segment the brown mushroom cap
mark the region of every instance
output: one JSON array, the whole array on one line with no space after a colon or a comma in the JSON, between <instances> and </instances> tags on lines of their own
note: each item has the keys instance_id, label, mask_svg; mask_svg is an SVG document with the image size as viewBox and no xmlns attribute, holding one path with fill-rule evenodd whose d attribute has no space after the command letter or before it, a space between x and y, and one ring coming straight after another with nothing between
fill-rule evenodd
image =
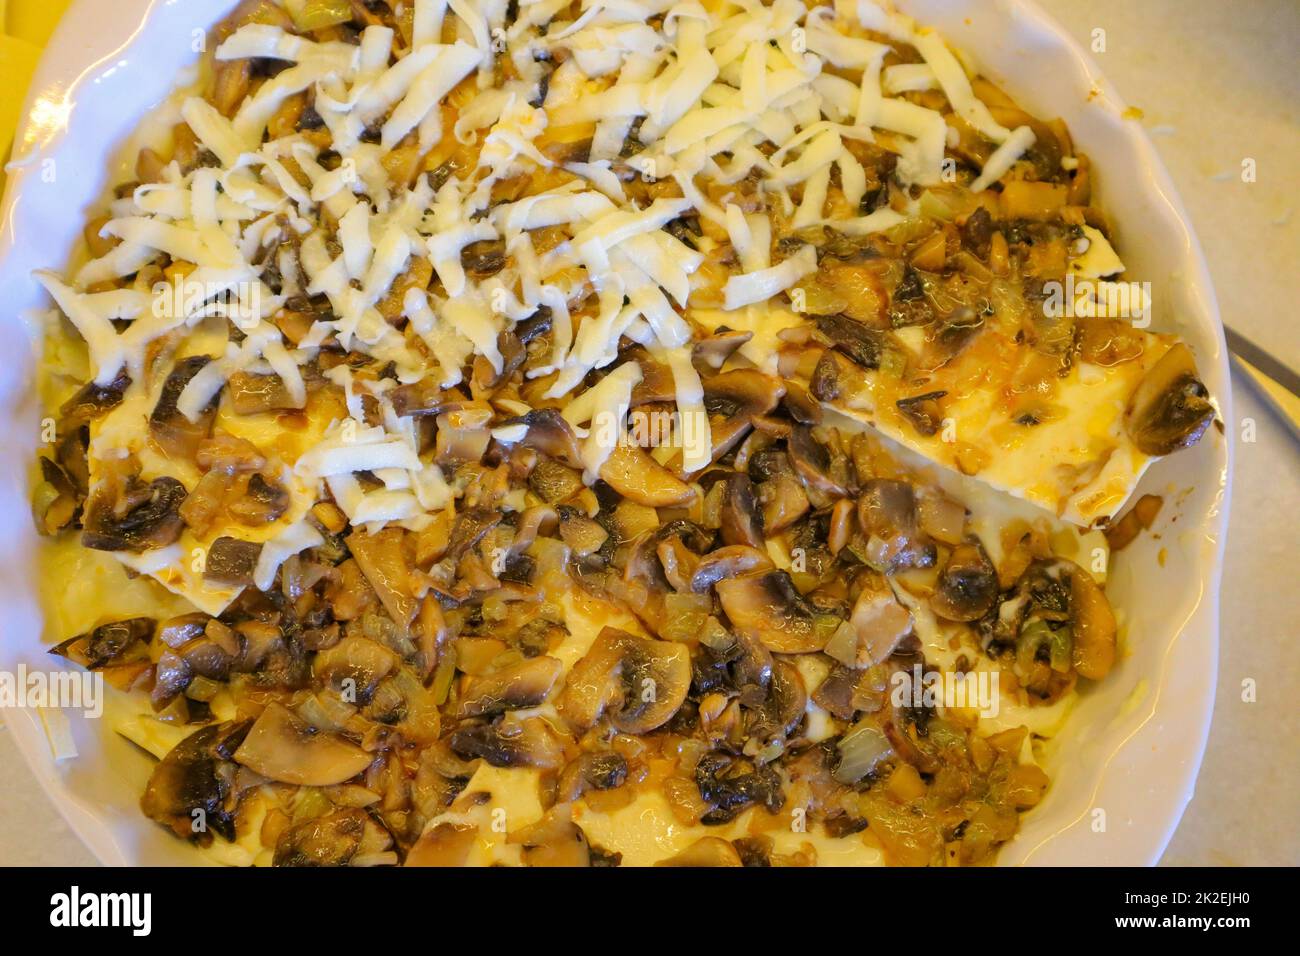
<instances>
[{"instance_id":1,"label":"brown mushroom cap","mask_svg":"<svg viewBox=\"0 0 1300 956\"><path fill-rule=\"evenodd\" d=\"M312 728L279 703L269 703L255 722L233 757L236 762L272 780L303 786L329 786L345 782L365 770L373 760L373 756L347 740Z\"/></svg>"},{"instance_id":2,"label":"brown mushroom cap","mask_svg":"<svg viewBox=\"0 0 1300 956\"><path fill-rule=\"evenodd\" d=\"M979 540L972 538L954 548L945 567L940 573L936 590L930 599L931 608L942 617L955 621L974 621L984 616L996 601L999 591L997 572Z\"/></svg>"},{"instance_id":3,"label":"brown mushroom cap","mask_svg":"<svg viewBox=\"0 0 1300 956\"><path fill-rule=\"evenodd\" d=\"M212 360L207 356L195 356L179 361L166 379L149 420L150 437L169 455L191 461L200 442L209 435L218 410L218 395L214 397L201 411L196 421L191 421L177 409L177 401L187 385Z\"/></svg>"},{"instance_id":4,"label":"brown mushroom cap","mask_svg":"<svg viewBox=\"0 0 1300 956\"><path fill-rule=\"evenodd\" d=\"M561 673L564 664L559 660L545 655L525 660L471 680L460 701L458 715L462 717L486 716L538 705L544 700Z\"/></svg>"},{"instance_id":5,"label":"brown mushroom cap","mask_svg":"<svg viewBox=\"0 0 1300 956\"><path fill-rule=\"evenodd\" d=\"M147 484L133 479L122 496L122 501L109 501L105 495L94 495L87 501L82 538L82 546L96 550L137 552L169 546L179 538L184 526L179 510L188 493L178 480L170 477L160 477Z\"/></svg>"},{"instance_id":6,"label":"brown mushroom cap","mask_svg":"<svg viewBox=\"0 0 1300 956\"><path fill-rule=\"evenodd\" d=\"M773 662L767 696L750 728L750 732L764 740L786 737L795 731L805 714L808 696L798 669L787 660L777 660Z\"/></svg>"},{"instance_id":7,"label":"brown mushroom cap","mask_svg":"<svg viewBox=\"0 0 1300 956\"><path fill-rule=\"evenodd\" d=\"M277 842L273 859L273 866L346 866L359 850L369 819L364 811L356 808L341 808L286 829Z\"/></svg>"},{"instance_id":8,"label":"brown mushroom cap","mask_svg":"<svg viewBox=\"0 0 1300 956\"><path fill-rule=\"evenodd\" d=\"M1197 376L1194 358L1185 344L1177 343L1146 373L1131 397L1125 417L1126 430L1141 452L1154 456L1166 455L1195 444L1215 417L1215 408L1208 400L1209 392Z\"/></svg>"},{"instance_id":9,"label":"brown mushroom cap","mask_svg":"<svg viewBox=\"0 0 1300 956\"><path fill-rule=\"evenodd\" d=\"M747 545L728 545L704 555L696 566L690 582L692 590L698 593L706 593L721 580L771 568L772 563L766 552Z\"/></svg>"},{"instance_id":10,"label":"brown mushroom cap","mask_svg":"<svg viewBox=\"0 0 1300 956\"><path fill-rule=\"evenodd\" d=\"M727 545L744 545L761 551L765 546L762 521L758 510L753 483L747 475L737 473L726 479L721 511L721 536Z\"/></svg>"},{"instance_id":11,"label":"brown mushroom cap","mask_svg":"<svg viewBox=\"0 0 1300 956\"><path fill-rule=\"evenodd\" d=\"M720 581L715 587L723 608L734 627L759 641L772 652L790 654L820 651L829 639L829 632L817 626L815 609L796 590L789 574L779 569Z\"/></svg>"},{"instance_id":12,"label":"brown mushroom cap","mask_svg":"<svg viewBox=\"0 0 1300 956\"><path fill-rule=\"evenodd\" d=\"M796 425L792 430L787 445L788 457L795 470L807 485L831 497L840 498L847 496L850 492L830 474L831 463L830 456L826 449L814 439L811 429L804 425Z\"/></svg>"},{"instance_id":13,"label":"brown mushroom cap","mask_svg":"<svg viewBox=\"0 0 1300 956\"><path fill-rule=\"evenodd\" d=\"M519 722L506 717L492 724L477 724L459 729L451 735L450 746L454 753L465 758L481 758L494 767L525 767L558 768L563 765L565 756L562 742L543 718L531 717Z\"/></svg>"},{"instance_id":14,"label":"brown mushroom cap","mask_svg":"<svg viewBox=\"0 0 1300 956\"><path fill-rule=\"evenodd\" d=\"M597 637L587 654L571 668L559 705L560 712L575 729L588 730L608 711L613 726L624 733L644 734L666 723L677 711L685 700L691 681L690 652L685 645L639 637L611 627L605 627Z\"/></svg>"},{"instance_id":15,"label":"brown mushroom cap","mask_svg":"<svg viewBox=\"0 0 1300 956\"><path fill-rule=\"evenodd\" d=\"M1088 679L1099 680L1106 676L1115 664L1117 629L1115 617L1105 594L1086 570L1074 566L1071 575L1071 611L1073 622L1072 664L1079 674Z\"/></svg>"},{"instance_id":16,"label":"brown mushroom cap","mask_svg":"<svg viewBox=\"0 0 1300 956\"><path fill-rule=\"evenodd\" d=\"M146 816L170 829L178 836L205 845L211 843L213 832L229 840L235 839L234 817L229 803L236 767L230 761L233 752L249 729L251 721L219 723L201 728L183 740L163 757L152 773L141 801L141 807Z\"/></svg>"}]
</instances>

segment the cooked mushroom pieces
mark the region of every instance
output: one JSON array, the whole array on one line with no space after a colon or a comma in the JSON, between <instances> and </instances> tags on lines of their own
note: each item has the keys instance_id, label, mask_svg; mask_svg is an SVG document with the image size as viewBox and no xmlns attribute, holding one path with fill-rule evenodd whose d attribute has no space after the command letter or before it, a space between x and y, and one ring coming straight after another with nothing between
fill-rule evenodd
<instances>
[{"instance_id":1,"label":"cooked mushroom pieces","mask_svg":"<svg viewBox=\"0 0 1300 956\"><path fill-rule=\"evenodd\" d=\"M727 545L710 552L702 557L696 566L690 580L691 590L697 593L706 593L721 580L772 568L772 562L765 552L753 547L743 545Z\"/></svg>"},{"instance_id":2,"label":"cooked mushroom pieces","mask_svg":"<svg viewBox=\"0 0 1300 956\"><path fill-rule=\"evenodd\" d=\"M1043 662L1059 675L1072 669L1080 676L1094 680L1101 679L1112 669L1116 658L1117 628L1115 617L1103 590L1086 570L1067 560L1059 558L1032 564L1017 584L1015 591L998 606L995 620L987 630L993 640L991 649L1002 649L1014 643L1018 671L1029 670L1036 661Z\"/></svg>"},{"instance_id":3,"label":"cooked mushroom pieces","mask_svg":"<svg viewBox=\"0 0 1300 956\"><path fill-rule=\"evenodd\" d=\"M1154 456L1166 455L1197 443L1216 414L1207 389L1197 376L1193 357L1186 345L1180 343L1173 346L1146 374L1133 393L1125 415L1125 427L1130 437L1143 453Z\"/></svg>"},{"instance_id":4,"label":"cooked mushroom pieces","mask_svg":"<svg viewBox=\"0 0 1300 956\"><path fill-rule=\"evenodd\" d=\"M401 660L393 650L364 637L350 634L333 646L317 653L313 665L315 677L336 693L344 703L364 706L370 703L380 683L400 666Z\"/></svg>"},{"instance_id":5,"label":"cooked mushroom pieces","mask_svg":"<svg viewBox=\"0 0 1300 956\"><path fill-rule=\"evenodd\" d=\"M348 865L359 850L368 825L375 826L363 810L353 808L335 810L286 829L281 835L275 847L273 865L279 867L327 867Z\"/></svg>"},{"instance_id":6,"label":"cooked mushroom pieces","mask_svg":"<svg viewBox=\"0 0 1300 956\"><path fill-rule=\"evenodd\" d=\"M177 408L177 402L188 383L212 360L206 356L195 356L179 361L164 383L157 402L150 416L149 428L152 438L166 453L188 460L192 459L200 442L209 435L217 411L219 396L214 396L193 422Z\"/></svg>"},{"instance_id":7,"label":"cooked mushroom pieces","mask_svg":"<svg viewBox=\"0 0 1300 956\"><path fill-rule=\"evenodd\" d=\"M700 823L707 825L716 825L729 822L747 808L756 804L763 806L771 813L776 813L784 806L785 797L780 776L775 769L768 765L753 766L749 762L715 751L704 755L696 766L695 780L701 796L712 808L700 818Z\"/></svg>"},{"instance_id":8,"label":"cooked mushroom pieces","mask_svg":"<svg viewBox=\"0 0 1300 956\"><path fill-rule=\"evenodd\" d=\"M137 617L99 625L90 632L71 638L52 649L51 653L68 658L88 669L94 670L119 661L130 652L144 649L137 646L148 642L152 639L157 622L153 618Z\"/></svg>"},{"instance_id":9,"label":"cooked mushroom pieces","mask_svg":"<svg viewBox=\"0 0 1300 956\"><path fill-rule=\"evenodd\" d=\"M886 347L886 334L869 328L862 323L842 315L822 315L815 318L817 329L836 348L864 369L875 369L879 367L882 353Z\"/></svg>"},{"instance_id":10,"label":"cooked mushroom pieces","mask_svg":"<svg viewBox=\"0 0 1300 956\"><path fill-rule=\"evenodd\" d=\"M274 781L304 786L331 786L350 780L369 766L373 756L342 737L313 728L279 703L270 703L256 720L234 756L236 762Z\"/></svg>"},{"instance_id":11,"label":"cooked mushroom pieces","mask_svg":"<svg viewBox=\"0 0 1300 956\"><path fill-rule=\"evenodd\" d=\"M458 715L462 717L482 717L535 706L544 701L563 669L562 661L548 656L539 656L526 659L517 663L471 679L459 703Z\"/></svg>"},{"instance_id":12,"label":"cooked mushroom pieces","mask_svg":"<svg viewBox=\"0 0 1300 956\"><path fill-rule=\"evenodd\" d=\"M478 723L461 727L451 735L449 742L452 752L466 759L481 758L494 767L534 767L552 769L562 766L564 762L564 751L561 741L542 718L530 717L518 722L508 716L490 724Z\"/></svg>"},{"instance_id":13,"label":"cooked mushroom pieces","mask_svg":"<svg viewBox=\"0 0 1300 956\"><path fill-rule=\"evenodd\" d=\"M641 637L606 626L597 637L587 654L571 668L559 704L559 712L576 730L585 731L606 715L614 727L624 733L644 735L670 720L685 700L691 684L690 652L685 645Z\"/></svg>"},{"instance_id":14,"label":"cooked mushroom pieces","mask_svg":"<svg viewBox=\"0 0 1300 956\"><path fill-rule=\"evenodd\" d=\"M876 478L864 484L858 506L859 523L863 534L867 537L866 560L872 568L883 573L892 573L908 568L927 568L934 563L936 552L934 544L919 530L915 494L912 485L904 481Z\"/></svg>"},{"instance_id":15,"label":"cooked mushroom pieces","mask_svg":"<svg viewBox=\"0 0 1300 956\"><path fill-rule=\"evenodd\" d=\"M824 447L814 439L811 429L803 425L796 425L792 430L787 445L788 457L795 470L808 487L831 497L840 498L848 495L849 491L837 476L832 475L832 463L830 455Z\"/></svg>"},{"instance_id":16,"label":"cooked mushroom pieces","mask_svg":"<svg viewBox=\"0 0 1300 956\"><path fill-rule=\"evenodd\" d=\"M105 414L122 403L126 389L132 383L124 368L113 381L105 386L101 386L92 381L86 384L61 406L59 411L61 418L59 431L66 432L71 431Z\"/></svg>"},{"instance_id":17,"label":"cooked mushroom pieces","mask_svg":"<svg viewBox=\"0 0 1300 956\"><path fill-rule=\"evenodd\" d=\"M993 607L999 592L997 572L979 540L972 538L954 548L939 576L936 589L930 600L931 608L939 615L949 620L965 622L979 620Z\"/></svg>"},{"instance_id":18,"label":"cooked mushroom pieces","mask_svg":"<svg viewBox=\"0 0 1300 956\"><path fill-rule=\"evenodd\" d=\"M765 545L762 518L758 510L753 483L746 475L737 473L727 478L722 501L720 530L724 542L729 545L744 545L761 551Z\"/></svg>"},{"instance_id":19,"label":"cooked mushroom pieces","mask_svg":"<svg viewBox=\"0 0 1300 956\"><path fill-rule=\"evenodd\" d=\"M734 628L756 639L772 652L790 654L821 651L834 630L821 621L815 609L796 589L789 574L781 569L719 581L716 588L723 609Z\"/></svg>"},{"instance_id":20,"label":"cooked mushroom pieces","mask_svg":"<svg viewBox=\"0 0 1300 956\"><path fill-rule=\"evenodd\" d=\"M253 576L263 547L261 543L244 541L228 536L222 536L212 542L204 564L204 580L222 587L242 587L253 584Z\"/></svg>"},{"instance_id":21,"label":"cooked mushroom pieces","mask_svg":"<svg viewBox=\"0 0 1300 956\"><path fill-rule=\"evenodd\" d=\"M245 494L231 505L229 509L231 513L240 523L251 526L258 526L270 524L282 517L290 506L290 495L286 488L278 482L267 480L261 473L254 473L250 478Z\"/></svg>"},{"instance_id":22,"label":"cooked mushroom pieces","mask_svg":"<svg viewBox=\"0 0 1300 956\"><path fill-rule=\"evenodd\" d=\"M1105 594L1088 572L1077 566L1072 566L1070 570L1073 637L1071 658L1074 668L1080 676L1093 680L1099 680L1106 676L1114 665L1116 655L1117 627L1115 617Z\"/></svg>"},{"instance_id":23,"label":"cooked mushroom pieces","mask_svg":"<svg viewBox=\"0 0 1300 956\"><path fill-rule=\"evenodd\" d=\"M119 500L110 500L108 495L101 493L92 496L87 503L82 545L94 550L139 552L168 546L178 539L183 529L180 508L187 494L183 485L172 477L160 477L147 484L133 478Z\"/></svg>"},{"instance_id":24,"label":"cooked mushroom pieces","mask_svg":"<svg viewBox=\"0 0 1300 956\"><path fill-rule=\"evenodd\" d=\"M781 743L794 732L804 718L808 699L806 690L797 668L786 660L776 660L772 666L770 683L763 703L754 711L747 728L748 734L762 744ZM775 757L779 752L759 755Z\"/></svg>"},{"instance_id":25,"label":"cooked mushroom pieces","mask_svg":"<svg viewBox=\"0 0 1300 956\"><path fill-rule=\"evenodd\" d=\"M230 842L235 839L233 780L238 768L230 759L251 725L249 720L207 726L188 736L164 756L151 775L141 802L141 807L145 815L171 830L176 836L205 846L211 844L214 832Z\"/></svg>"}]
</instances>

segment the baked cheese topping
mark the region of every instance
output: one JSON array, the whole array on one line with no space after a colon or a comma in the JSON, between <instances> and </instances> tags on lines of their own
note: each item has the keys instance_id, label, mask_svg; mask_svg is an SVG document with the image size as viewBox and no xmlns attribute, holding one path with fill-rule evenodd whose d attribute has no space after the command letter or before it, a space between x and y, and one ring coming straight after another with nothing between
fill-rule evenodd
<instances>
[{"instance_id":1,"label":"baked cheese topping","mask_svg":"<svg viewBox=\"0 0 1300 956\"><path fill-rule=\"evenodd\" d=\"M1062 124L1030 117L933 31L877 2L598 0L246 0L220 29L198 88L177 94L170 135L141 149L134 173L90 224L75 269L35 274L54 304L44 397L57 412L57 436L42 459L33 510L46 535L55 650L121 688L119 730L161 759L141 801L145 815L233 864L979 863L989 860L1048 785L1038 758L1070 710L1078 681L1101 680L1116 662L1120 626L1102 590L1110 555L1105 529L1153 458L1197 442L1215 414L1186 346L1149 330L1150 295L1127 276L1092 194L1091 167Z\"/></svg>"}]
</instances>

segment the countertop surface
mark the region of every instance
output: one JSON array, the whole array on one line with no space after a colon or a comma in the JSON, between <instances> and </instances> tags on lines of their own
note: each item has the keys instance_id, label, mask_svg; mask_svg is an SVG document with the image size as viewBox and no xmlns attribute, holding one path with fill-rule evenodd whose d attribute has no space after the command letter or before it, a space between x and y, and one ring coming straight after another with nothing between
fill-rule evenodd
<instances>
[{"instance_id":1,"label":"countertop surface","mask_svg":"<svg viewBox=\"0 0 1300 956\"><path fill-rule=\"evenodd\" d=\"M1039 0L1082 43L1089 46L1096 30L1105 30L1106 51L1093 55L1130 104L1137 106L1187 206L1209 261L1224 321L1293 367L1300 368L1300 324L1295 317L1295 284L1300 278L1300 73L1300 4L1286 0ZM1223 589L1219 679L1213 726L1194 798L1163 859L1165 865L1300 865L1300 822L1295 813L1300 786L1296 741L1300 736L1300 670L1295 660L1300 602L1296 580L1300 502L1300 443L1240 374L1233 389L1237 453ZM7 731L0 726L0 865L92 865L94 859L67 827L28 771ZM1255 160L1256 181L1242 182L1244 159ZM1243 700L1244 682L1254 682L1254 701Z\"/></svg>"}]
</instances>

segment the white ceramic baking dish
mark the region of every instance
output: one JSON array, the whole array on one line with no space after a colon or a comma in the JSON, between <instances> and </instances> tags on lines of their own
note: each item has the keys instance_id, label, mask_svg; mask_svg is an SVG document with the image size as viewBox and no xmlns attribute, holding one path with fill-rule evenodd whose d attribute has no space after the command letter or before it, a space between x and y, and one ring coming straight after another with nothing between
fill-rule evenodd
<instances>
[{"instance_id":1,"label":"white ceramic baking dish","mask_svg":"<svg viewBox=\"0 0 1300 956\"><path fill-rule=\"evenodd\" d=\"M1157 154L1114 90L1079 46L1031 3L1020 0L902 0L898 6L972 54L983 70L1038 116L1061 116L1097 168L1104 205L1117 224L1120 250L1134 277L1153 282L1154 328L1177 332L1189 342L1228 429L1211 431L1198 447L1152 467L1141 488L1167 497L1153 536L1143 536L1115 560L1108 592L1128 625L1128 654L1107 680L1084 695L1048 761L1053 788L1000 856L1000 863L1149 865L1159 858L1192 793L1212 710L1217 660L1218 593L1228 503L1232 426L1226 352L1211 283L1198 242ZM30 275L33 269L65 264L92 206L110 182L110 165L133 130L173 89L182 70L196 62L196 31L220 20L234 0L77 0L54 36L37 71L3 203L0 243L0 324L8 353L0 364L0 527L5 547L0 555L0 668L51 667L35 592L34 536L28 502L27 472L39 435L34 386L36 354L23 312L48 306ZM72 719L80 756L56 763L36 713L6 708L5 717L31 769L70 824L101 861L116 865L196 863L200 857L143 818L136 806L150 761L98 720Z\"/></svg>"}]
</instances>

